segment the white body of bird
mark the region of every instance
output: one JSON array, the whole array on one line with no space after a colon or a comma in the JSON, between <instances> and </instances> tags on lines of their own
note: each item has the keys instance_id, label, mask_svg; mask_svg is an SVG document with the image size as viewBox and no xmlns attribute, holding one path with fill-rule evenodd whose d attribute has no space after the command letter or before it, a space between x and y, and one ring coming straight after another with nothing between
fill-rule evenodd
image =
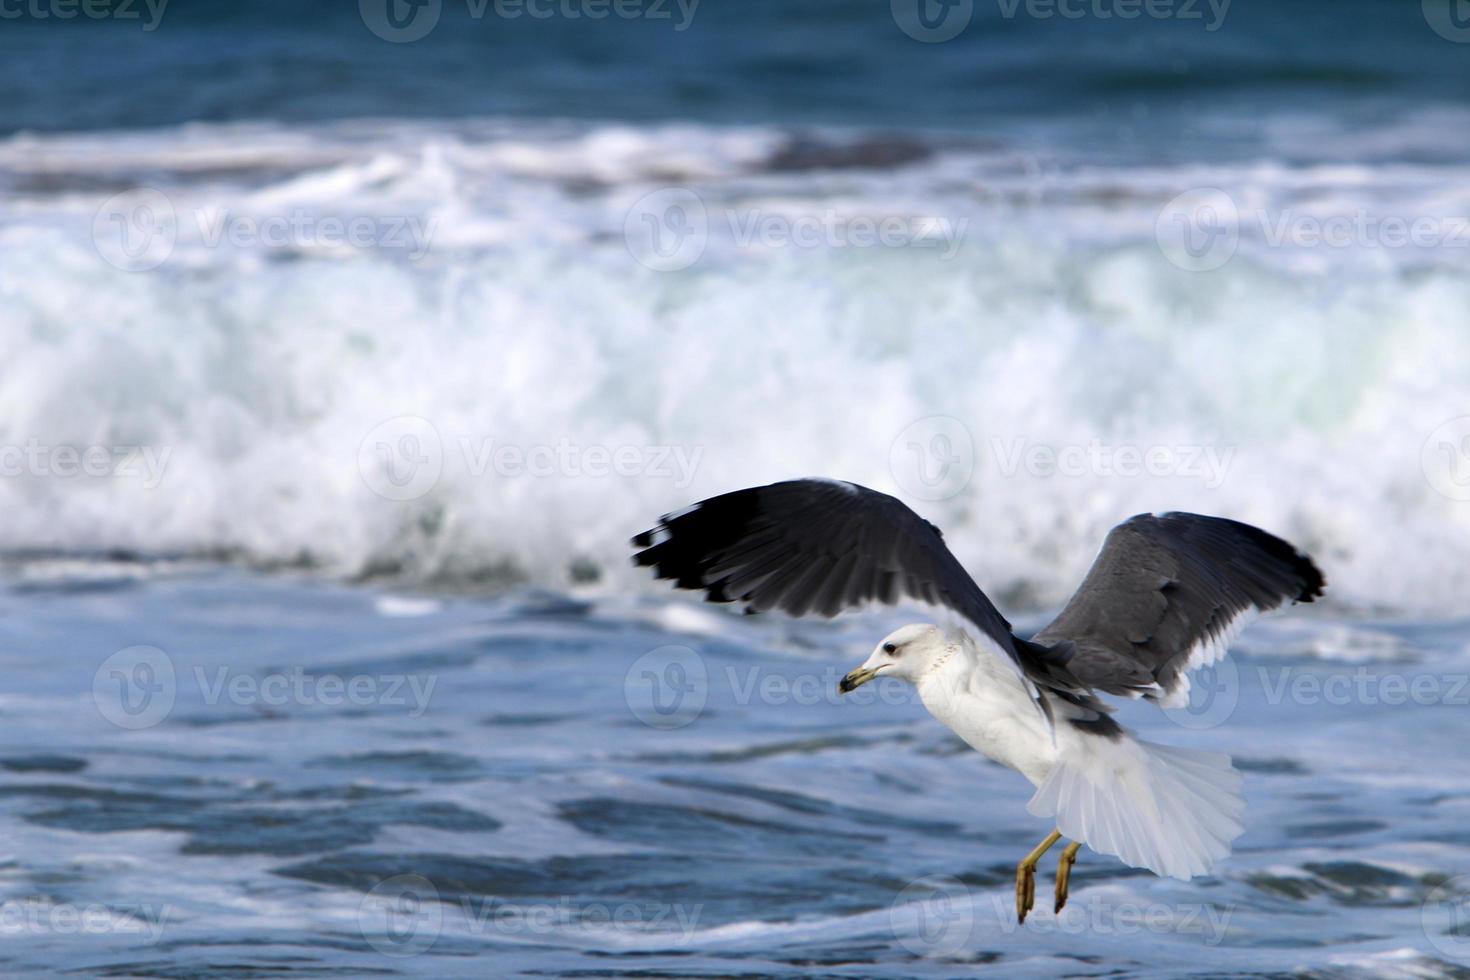
<instances>
[{"instance_id":1,"label":"white body of bird","mask_svg":"<svg viewBox=\"0 0 1470 980\"><path fill-rule=\"evenodd\" d=\"M885 673L913 682L927 710L979 753L1024 775L1037 789L1027 808L1034 816L1052 818L1062 835L1137 867L1184 880L1210 871L1214 863L1230 853L1230 843L1243 832L1239 774L1225 754L1197 752L1141 741L1124 728L1105 735L1071 723L1080 715L1076 707L1045 691L1052 722L1038 708L1033 694L1004 652L961 631L949 636L933 625L905 626L885 639L858 672L863 680Z\"/></svg>"},{"instance_id":2,"label":"white body of bird","mask_svg":"<svg viewBox=\"0 0 1470 980\"><path fill-rule=\"evenodd\" d=\"M935 627L918 627L917 630L934 630L932 635L922 633L903 647L905 657L911 652L926 659L926 667L912 679L926 709L970 746L987 757L1020 773L1039 787L1055 767L1059 752L1049 725L1017 671L1002 653L985 649L964 631L947 637ZM888 643L903 636L904 629L888 637ZM941 647L931 653L930 644Z\"/></svg>"}]
</instances>

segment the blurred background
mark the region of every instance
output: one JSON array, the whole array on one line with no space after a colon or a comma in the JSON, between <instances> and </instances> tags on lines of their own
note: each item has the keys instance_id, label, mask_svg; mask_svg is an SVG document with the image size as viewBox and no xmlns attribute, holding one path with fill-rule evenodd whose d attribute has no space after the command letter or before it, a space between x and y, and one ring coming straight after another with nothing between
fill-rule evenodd
<instances>
[{"instance_id":1,"label":"blurred background","mask_svg":"<svg viewBox=\"0 0 1470 980\"><path fill-rule=\"evenodd\" d=\"M859 975L1190 972L1208 948L1224 974L1298 966L1307 976L1467 976L1464 792L1470 521L1470 11L1461 0L745 0L362 0L357 4L25 0L0 13L0 527L0 663L4 663L0 940L7 972L167 976L419 974ZM1024 815L1025 787L955 747L903 693L867 706L836 700L831 687L903 613L820 623L747 622L670 597L627 565L627 539L667 511L729 489L803 475L837 476L896 494L927 516L1019 628L1036 628L1072 591L1109 526L1141 510L1189 509L1258 523L1313 553L1331 583L1326 605L1261 627L1184 715L1128 717L1166 740L1241 752L1255 821L1233 866L1205 886L1160 882L1084 856L1070 915L1007 930L1006 871L1040 829ZM1161 910L1166 927L1140 926L1121 910Z\"/></svg>"}]
</instances>

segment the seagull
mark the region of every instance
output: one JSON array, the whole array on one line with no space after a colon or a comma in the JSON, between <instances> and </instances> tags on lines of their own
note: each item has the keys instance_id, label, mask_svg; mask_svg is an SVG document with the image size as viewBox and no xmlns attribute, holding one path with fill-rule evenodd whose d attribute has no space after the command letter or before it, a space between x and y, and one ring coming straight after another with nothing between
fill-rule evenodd
<instances>
[{"instance_id":1,"label":"seagull","mask_svg":"<svg viewBox=\"0 0 1470 980\"><path fill-rule=\"evenodd\" d=\"M892 606L906 597L958 614L965 625L947 630L932 624L905 625L885 637L862 665L843 676L838 689L845 694L882 675L912 683L928 711L974 749L1025 777L1036 788L1026 810L1055 826L1016 866L1016 912L1020 923L1034 907L1036 866L1051 846L1066 838L1056 874L1054 911L1059 914L1067 900L1070 875L1081 846L1159 875L1186 880L1210 872L1244 830L1240 775L1227 755L1147 743L1116 722L1103 695L1152 701L1165 708L1188 704L1191 672L1219 661L1241 629L1261 613L1322 596L1325 580L1310 558L1287 542L1253 526L1225 518L1178 512L1134 515L1111 530L1081 585L1056 618L1029 639L1018 636L945 545L941 531L891 495L844 481L808 478L729 492L664 516L657 526L634 537L634 562L681 589L702 591L709 602L742 603L749 614L776 609L796 617L812 613L827 617L874 601Z\"/></svg>"}]
</instances>

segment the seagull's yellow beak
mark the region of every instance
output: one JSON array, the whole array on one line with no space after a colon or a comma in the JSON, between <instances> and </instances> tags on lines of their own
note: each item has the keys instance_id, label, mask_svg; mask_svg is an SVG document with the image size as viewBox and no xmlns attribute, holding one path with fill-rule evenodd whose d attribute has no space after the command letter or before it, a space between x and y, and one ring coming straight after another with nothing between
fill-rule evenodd
<instances>
[{"instance_id":1,"label":"seagull's yellow beak","mask_svg":"<svg viewBox=\"0 0 1470 980\"><path fill-rule=\"evenodd\" d=\"M844 676L839 684L839 692L844 694L852 691L869 681L878 674L879 670L865 666L855 669Z\"/></svg>"}]
</instances>

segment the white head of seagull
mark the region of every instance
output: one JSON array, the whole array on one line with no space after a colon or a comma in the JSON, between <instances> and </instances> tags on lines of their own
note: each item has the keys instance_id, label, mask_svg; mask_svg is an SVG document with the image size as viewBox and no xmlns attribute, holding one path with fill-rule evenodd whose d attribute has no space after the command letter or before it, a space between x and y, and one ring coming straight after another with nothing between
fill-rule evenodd
<instances>
[{"instance_id":1,"label":"white head of seagull","mask_svg":"<svg viewBox=\"0 0 1470 980\"><path fill-rule=\"evenodd\" d=\"M880 675L896 677L915 684L925 675L953 654L955 647L946 641L946 637L939 627L928 624L912 624L901 627L889 634L874 650L865 663L845 676L839 684L839 692L848 693Z\"/></svg>"}]
</instances>

